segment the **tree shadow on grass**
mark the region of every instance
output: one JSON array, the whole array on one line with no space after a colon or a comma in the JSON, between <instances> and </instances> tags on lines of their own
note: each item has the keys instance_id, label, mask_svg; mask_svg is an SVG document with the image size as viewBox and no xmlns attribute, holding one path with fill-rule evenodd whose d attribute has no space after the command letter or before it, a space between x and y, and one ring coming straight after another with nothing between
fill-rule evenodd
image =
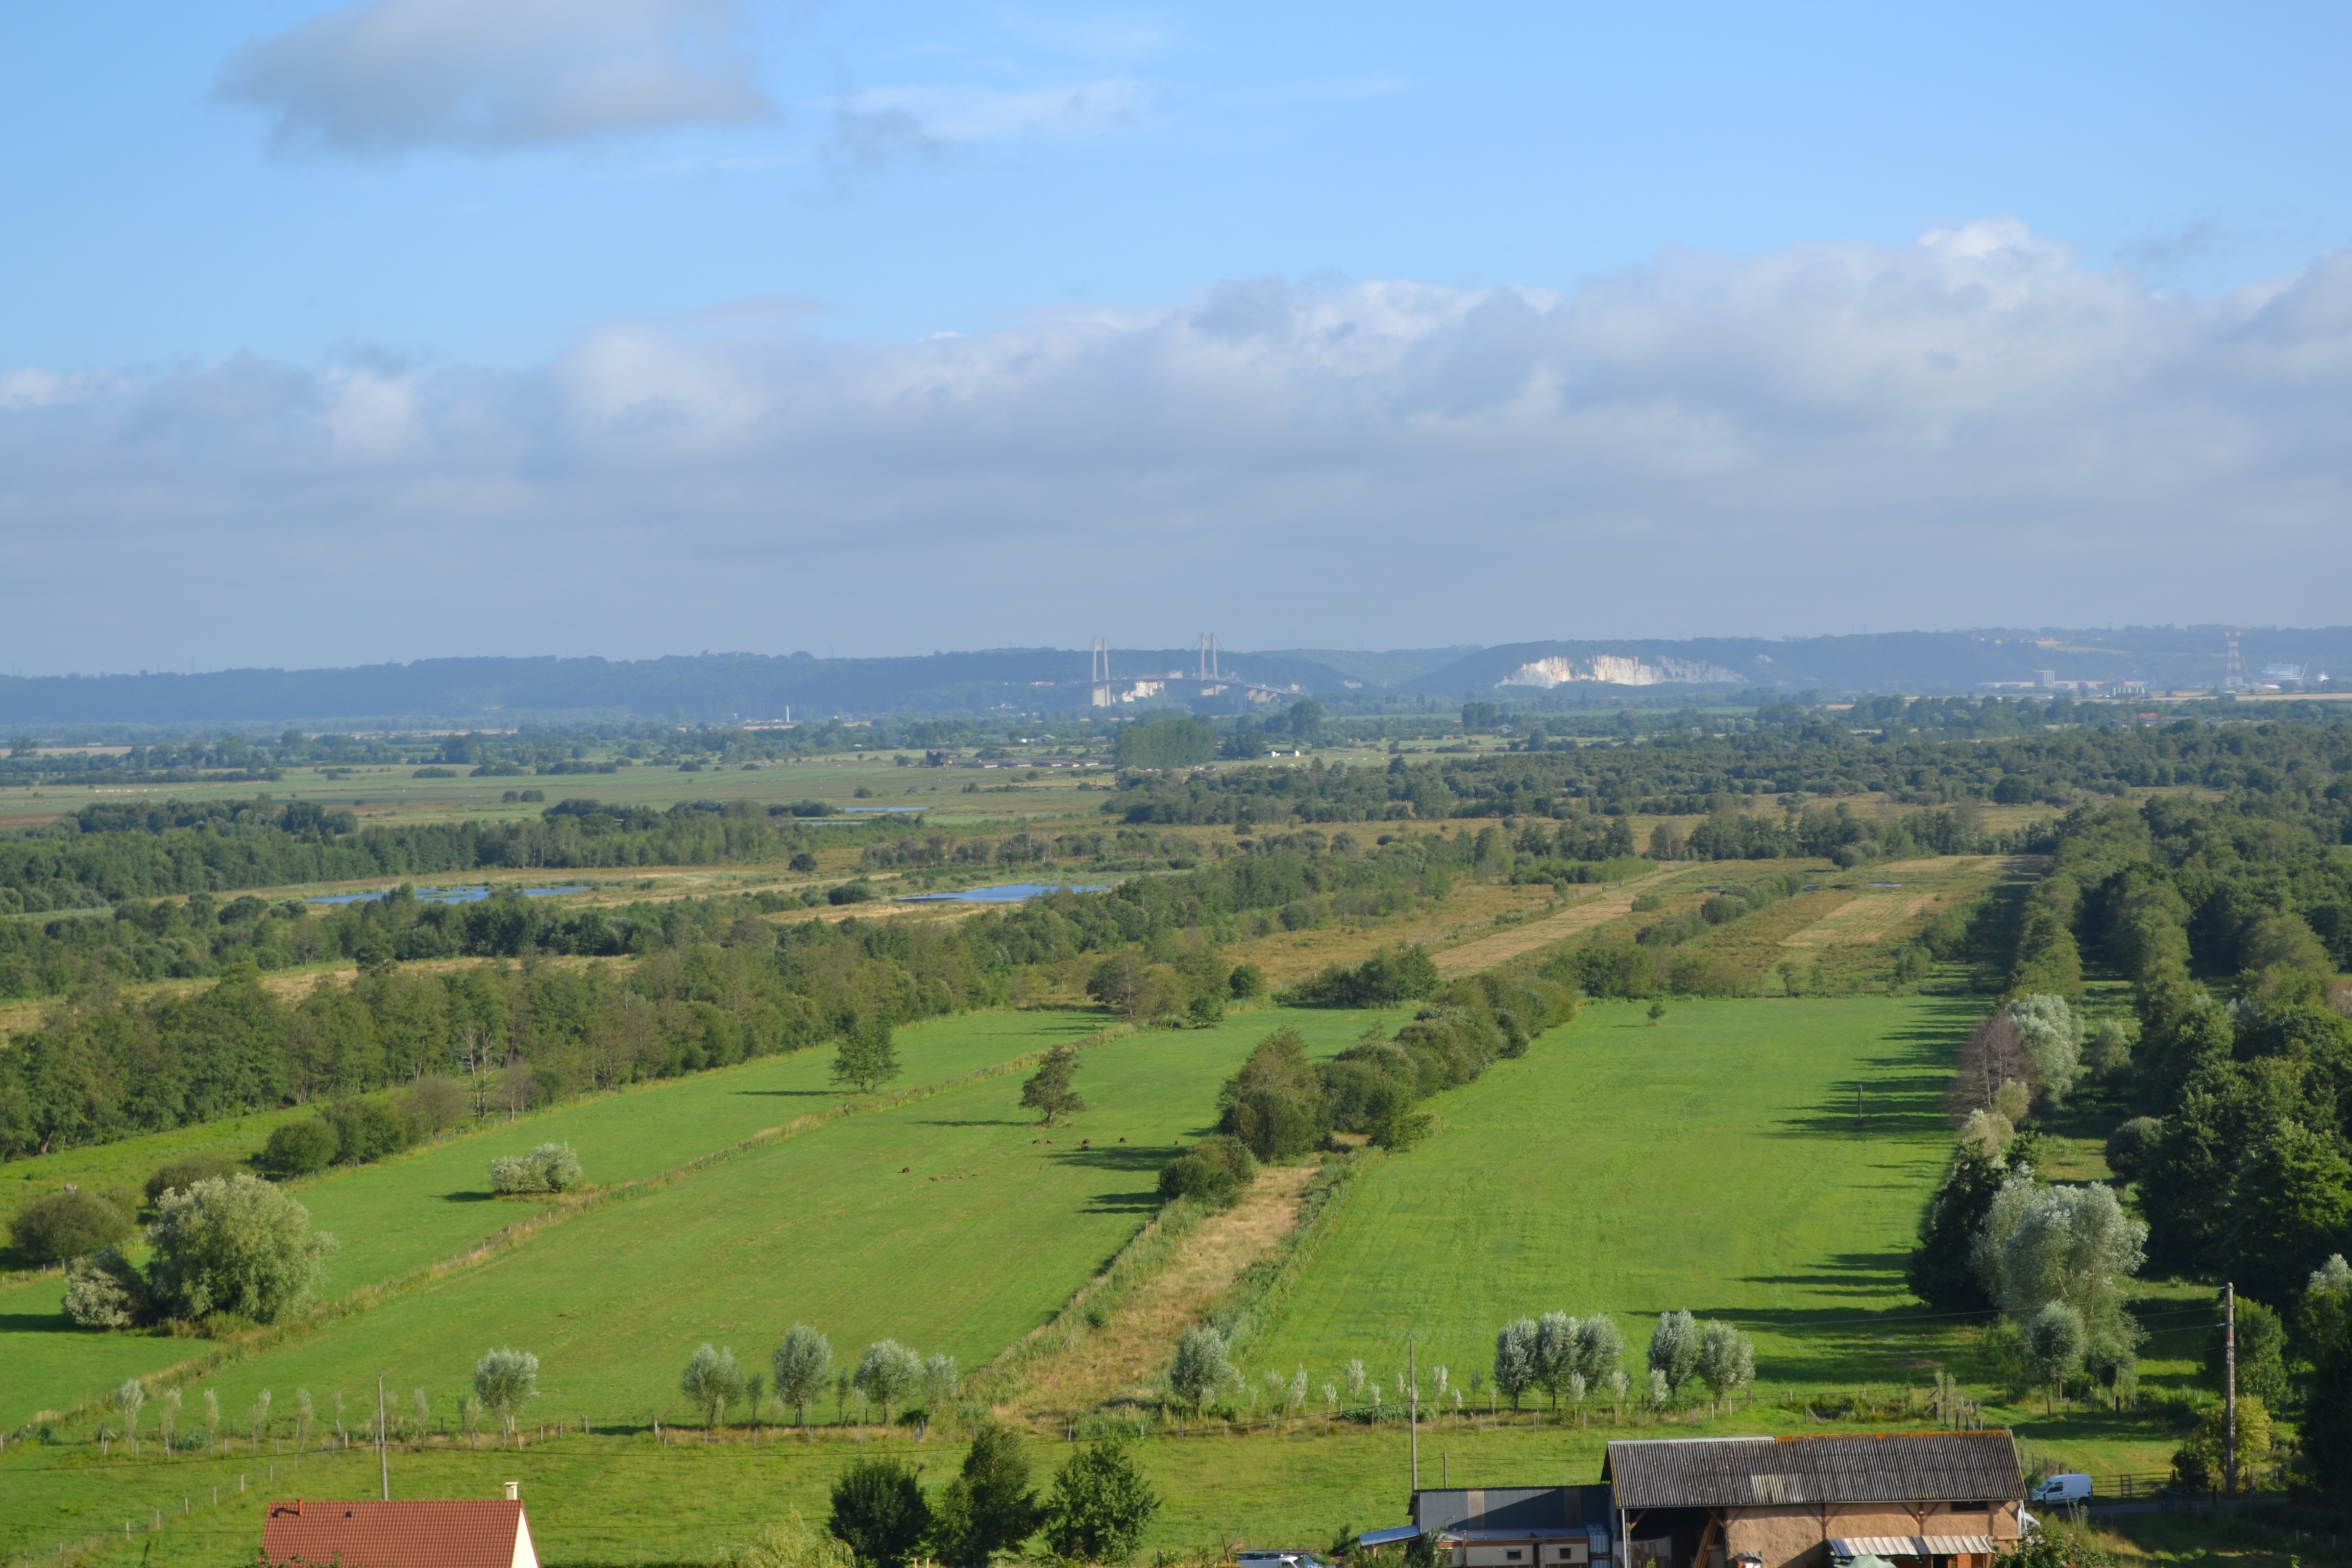
<instances>
[{"instance_id":1,"label":"tree shadow on grass","mask_svg":"<svg viewBox=\"0 0 2352 1568\"><path fill-rule=\"evenodd\" d=\"M1893 1031L1885 1039L1885 1053L1863 1058L1853 1075L1843 1079L1811 1112L1781 1121L1770 1135L1806 1138L1838 1135L1852 1137L1922 1136L1948 1131L1948 1093L1961 1042L1982 1014L1982 999L1966 998L1931 1007L1913 1026ZM1855 1096L1858 1089L1861 1101L1858 1118Z\"/></svg>"},{"instance_id":2,"label":"tree shadow on grass","mask_svg":"<svg viewBox=\"0 0 2352 1568\"><path fill-rule=\"evenodd\" d=\"M1742 1276L1743 1283L1801 1286L1818 1289L1880 1295L1902 1288L1907 1256L1900 1252L1840 1254L1832 1258L1819 1272Z\"/></svg>"},{"instance_id":3,"label":"tree shadow on grass","mask_svg":"<svg viewBox=\"0 0 2352 1568\"><path fill-rule=\"evenodd\" d=\"M833 1099L844 1097L845 1091L839 1089L744 1089L732 1091L738 1096L752 1098Z\"/></svg>"},{"instance_id":4,"label":"tree shadow on grass","mask_svg":"<svg viewBox=\"0 0 2352 1568\"><path fill-rule=\"evenodd\" d=\"M1690 1309L1699 1319L1719 1318L1744 1330L1768 1330L1793 1342L1787 1351L1775 1347L1769 1358L1783 1365L1759 1371L1770 1379L1790 1378L1786 1363L1802 1362L1804 1382L1858 1384L1916 1381L1917 1369L1901 1363L1924 1359L1950 1363L1969 1352L1953 1341L1955 1331L1980 1320L1944 1316L1914 1302L1874 1311L1854 1306L1832 1306L1817 1309L1765 1309L1728 1306Z\"/></svg>"},{"instance_id":5,"label":"tree shadow on grass","mask_svg":"<svg viewBox=\"0 0 2352 1568\"><path fill-rule=\"evenodd\" d=\"M1013 1117L985 1118L985 1117L958 1119L940 1118L923 1119L913 1123L919 1126L964 1129L1010 1127L1034 1130L1037 1124L1024 1118Z\"/></svg>"},{"instance_id":6,"label":"tree shadow on grass","mask_svg":"<svg viewBox=\"0 0 2352 1568\"><path fill-rule=\"evenodd\" d=\"M0 1334L80 1331L60 1310L44 1313L23 1312L16 1313L0 1313Z\"/></svg>"},{"instance_id":7,"label":"tree shadow on grass","mask_svg":"<svg viewBox=\"0 0 2352 1568\"><path fill-rule=\"evenodd\" d=\"M443 1194L440 1201L454 1203L484 1203L495 1201L498 1195L494 1193L482 1191L461 1191Z\"/></svg>"}]
</instances>

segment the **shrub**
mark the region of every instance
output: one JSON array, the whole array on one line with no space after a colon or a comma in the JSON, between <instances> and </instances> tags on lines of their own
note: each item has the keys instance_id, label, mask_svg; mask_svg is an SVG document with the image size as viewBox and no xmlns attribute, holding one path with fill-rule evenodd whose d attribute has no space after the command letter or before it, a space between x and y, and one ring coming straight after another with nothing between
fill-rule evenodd
<instances>
[{"instance_id":1,"label":"shrub","mask_svg":"<svg viewBox=\"0 0 2352 1568\"><path fill-rule=\"evenodd\" d=\"M1257 964L1245 963L1235 967L1228 977L1228 990L1235 1000L1251 1000L1262 995L1266 988L1262 969Z\"/></svg>"},{"instance_id":2,"label":"shrub","mask_svg":"<svg viewBox=\"0 0 2352 1568\"><path fill-rule=\"evenodd\" d=\"M238 1168L236 1163L226 1157L211 1153L199 1152L176 1157L161 1167L148 1179L144 1186L145 1200L150 1206L158 1204L165 1191L174 1189L184 1190L200 1181L229 1175Z\"/></svg>"},{"instance_id":3,"label":"shrub","mask_svg":"<svg viewBox=\"0 0 2352 1568\"><path fill-rule=\"evenodd\" d=\"M287 1177L318 1173L334 1163L341 1141L336 1129L321 1118L313 1117L284 1123L273 1131L259 1159L263 1169L275 1176Z\"/></svg>"},{"instance_id":4,"label":"shrub","mask_svg":"<svg viewBox=\"0 0 2352 1568\"><path fill-rule=\"evenodd\" d=\"M1216 1135L1204 1139L1170 1163L1160 1173L1157 1189L1163 1199L1188 1197L1221 1207L1229 1206L1255 1177L1258 1163L1245 1145L1231 1136Z\"/></svg>"},{"instance_id":5,"label":"shrub","mask_svg":"<svg viewBox=\"0 0 2352 1568\"><path fill-rule=\"evenodd\" d=\"M324 1258L337 1245L332 1236L310 1231L310 1214L293 1196L255 1177L242 1174L211 1179L167 1194L150 1233L153 1249L146 1278L160 1308L171 1316L196 1321L223 1311L265 1324L302 1310L324 1274Z\"/></svg>"},{"instance_id":6,"label":"shrub","mask_svg":"<svg viewBox=\"0 0 2352 1568\"><path fill-rule=\"evenodd\" d=\"M145 1281L117 1247L108 1247L91 1255L77 1258L68 1269L66 1291L61 1305L65 1315L79 1326L100 1329L130 1328L152 1321L155 1308Z\"/></svg>"},{"instance_id":7,"label":"shrub","mask_svg":"<svg viewBox=\"0 0 2352 1568\"><path fill-rule=\"evenodd\" d=\"M395 1107L384 1101L347 1100L331 1104L322 1114L324 1121L333 1129L337 1139L335 1163L342 1164L368 1163L407 1147L411 1134L408 1121Z\"/></svg>"},{"instance_id":8,"label":"shrub","mask_svg":"<svg viewBox=\"0 0 2352 1568\"><path fill-rule=\"evenodd\" d=\"M414 1137L432 1138L461 1123L471 1113L465 1087L447 1076L433 1075L419 1079L401 1099L401 1110Z\"/></svg>"},{"instance_id":9,"label":"shrub","mask_svg":"<svg viewBox=\"0 0 2352 1568\"><path fill-rule=\"evenodd\" d=\"M913 1468L898 1461L877 1458L853 1464L832 1488L829 1526L833 1534L849 1546L861 1568L900 1568L919 1548L929 1531L929 1512Z\"/></svg>"},{"instance_id":10,"label":"shrub","mask_svg":"<svg viewBox=\"0 0 2352 1568\"><path fill-rule=\"evenodd\" d=\"M1238 1072L1220 1088L1220 1131L1241 1140L1259 1160L1274 1160L1307 1152L1321 1141L1328 1126L1320 1077L1307 1058L1305 1039L1294 1029L1284 1027L1263 1039Z\"/></svg>"},{"instance_id":11,"label":"shrub","mask_svg":"<svg viewBox=\"0 0 2352 1568\"><path fill-rule=\"evenodd\" d=\"M569 1143L544 1143L524 1154L495 1158L490 1163L489 1175L494 1193L520 1194L561 1192L578 1186L585 1177L576 1154Z\"/></svg>"},{"instance_id":12,"label":"shrub","mask_svg":"<svg viewBox=\"0 0 2352 1568\"><path fill-rule=\"evenodd\" d=\"M1439 974L1425 949L1417 944L1400 944L1393 948L1378 952L1356 966L1334 965L1287 991L1281 999L1296 1006L1362 1007L1391 1005L1400 1001L1427 997L1438 987Z\"/></svg>"},{"instance_id":13,"label":"shrub","mask_svg":"<svg viewBox=\"0 0 2352 1568\"><path fill-rule=\"evenodd\" d=\"M828 903L835 906L840 906L873 900L877 895L869 882L860 879L835 886L826 892L825 897Z\"/></svg>"},{"instance_id":14,"label":"shrub","mask_svg":"<svg viewBox=\"0 0 2352 1568\"><path fill-rule=\"evenodd\" d=\"M994 1552L1016 1551L1039 1527L1040 1510L1030 1484L1030 1467L1016 1432L990 1418L976 1429L958 1476L942 1489L932 1512L932 1542L941 1560L951 1564L986 1564Z\"/></svg>"},{"instance_id":15,"label":"shrub","mask_svg":"<svg viewBox=\"0 0 2352 1568\"><path fill-rule=\"evenodd\" d=\"M1160 1503L1118 1442L1104 1439L1076 1452L1058 1473L1045 1509L1046 1542L1054 1555L1066 1561L1117 1563L1129 1559Z\"/></svg>"},{"instance_id":16,"label":"shrub","mask_svg":"<svg viewBox=\"0 0 2352 1568\"><path fill-rule=\"evenodd\" d=\"M10 1220L10 1238L16 1249L35 1264L48 1265L92 1254L128 1238L135 1228L135 1216L115 1202L92 1192L68 1189L26 1205Z\"/></svg>"},{"instance_id":17,"label":"shrub","mask_svg":"<svg viewBox=\"0 0 2352 1568\"><path fill-rule=\"evenodd\" d=\"M2139 1179L2164 1137L2165 1124L2160 1118L2143 1116L2125 1121L2110 1133L2105 1144L2105 1157L2110 1169L2119 1180L2128 1182Z\"/></svg>"}]
</instances>

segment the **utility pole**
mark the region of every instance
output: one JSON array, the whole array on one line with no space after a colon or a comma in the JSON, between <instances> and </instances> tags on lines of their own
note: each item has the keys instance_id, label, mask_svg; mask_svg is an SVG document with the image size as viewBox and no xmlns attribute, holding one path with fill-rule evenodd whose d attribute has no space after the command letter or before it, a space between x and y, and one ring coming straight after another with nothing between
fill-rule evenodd
<instances>
[{"instance_id":1,"label":"utility pole","mask_svg":"<svg viewBox=\"0 0 2352 1568\"><path fill-rule=\"evenodd\" d=\"M1408 1333L1408 1358L1409 1426L1411 1433L1411 1487L1416 1493L1419 1489L1417 1408L1418 1405L1417 1362L1414 1335Z\"/></svg>"},{"instance_id":2,"label":"utility pole","mask_svg":"<svg viewBox=\"0 0 2352 1568\"><path fill-rule=\"evenodd\" d=\"M2237 1493L2238 1472L2236 1363L2234 1335L2234 1282L2225 1282L2223 1296L2225 1321L2225 1397L2224 1479L2228 1494L2233 1496Z\"/></svg>"},{"instance_id":3,"label":"utility pole","mask_svg":"<svg viewBox=\"0 0 2352 1568\"><path fill-rule=\"evenodd\" d=\"M389 1501L388 1451L385 1441L385 1415L384 1373L380 1373L378 1378L379 1393L376 1432L378 1441L382 1497L383 1500Z\"/></svg>"}]
</instances>

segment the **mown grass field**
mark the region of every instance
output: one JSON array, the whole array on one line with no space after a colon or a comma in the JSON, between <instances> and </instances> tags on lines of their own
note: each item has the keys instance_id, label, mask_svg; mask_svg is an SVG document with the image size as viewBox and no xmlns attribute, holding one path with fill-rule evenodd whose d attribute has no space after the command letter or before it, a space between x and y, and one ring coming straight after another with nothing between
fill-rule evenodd
<instances>
[{"instance_id":1,"label":"mown grass field","mask_svg":"<svg viewBox=\"0 0 2352 1568\"><path fill-rule=\"evenodd\" d=\"M550 1141L569 1141L579 1150L591 1182L607 1187L646 1178L844 1100L828 1084L831 1051L810 1050L578 1101L445 1141L377 1165L351 1168L293 1187L319 1226L339 1237L325 1296L331 1300L460 1254L508 1226L548 1209L544 1201L491 1198L486 1176L489 1159ZM54 1271L0 1290L0 1420L17 1421L178 1363L206 1348L197 1342L75 1331L57 1310L62 1284ZM899 1092L971 1072L1098 1031L1107 1021L1097 1013L1047 1011L971 1015L909 1026L897 1035L904 1075L891 1089ZM23 1163L40 1169L33 1184L40 1192L81 1175L117 1145ZM210 1128L140 1142L162 1145L117 1166L117 1179L136 1184L185 1136L192 1143Z\"/></svg>"},{"instance_id":2,"label":"mown grass field","mask_svg":"<svg viewBox=\"0 0 2352 1568\"><path fill-rule=\"evenodd\" d=\"M1284 1313L1252 1352L1253 1361L1286 1369L1303 1363L1318 1384L1356 1356L1384 1375L1403 1365L1406 1333L1417 1332L1422 1364L1483 1371L1502 1322L1549 1310L1612 1314L1636 1348L1658 1312L1678 1309L1728 1320L1757 1336L1759 1379L1769 1384L1900 1380L1895 1363L1937 1353L1952 1337L1948 1325L1922 1323L1900 1276L1920 1205L1940 1174L1951 1143L1941 1104L1951 1052L1979 1010L1945 998L1672 1001L1655 1026L1639 1005L1591 1004L1575 1026L1536 1041L1529 1056L1436 1101L1440 1129L1408 1158L1381 1163L1354 1181Z\"/></svg>"}]
</instances>

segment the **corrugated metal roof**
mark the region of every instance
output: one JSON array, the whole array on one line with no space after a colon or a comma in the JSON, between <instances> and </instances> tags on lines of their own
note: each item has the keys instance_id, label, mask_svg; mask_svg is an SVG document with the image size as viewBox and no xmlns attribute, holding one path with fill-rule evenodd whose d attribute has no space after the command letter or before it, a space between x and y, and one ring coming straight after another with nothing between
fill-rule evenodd
<instances>
[{"instance_id":1,"label":"corrugated metal roof","mask_svg":"<svg viewBox=\"0 0 2352 1568\"><path fill-rule=\"evenodd\" d=\"M1613 1442L1608 1445L1603 1474L1620 1508L1734 1507L1828 1503L2015 1500L2023 1495L2022 1479L2011 1434L1997 1432L1805 1436L1764 1439L1706 1439Z\"/></svg>"},{"instance_id":2,"label":"corrugated metal roof","mask_svg":"<svg viewBox=\"0 0 2352 1568\"><path fill-rule=\"evenodd\" d=\"M298 1500L271 1504L265 1521L260 1555L267 1563L359 1568L526 1568L536 1561L528 1546L522 1503L517 1500Z\"/></svg>"},{"instance_id":3,"label":"corrugated metal roof","mask_svg":"<svg viewBox=\"0 0 2352 1568\"><path fill-rule=\"evenodd\" d=\"M1978 1554L1991 1554L1996 1549L1991 1536L1969 1536L1879 1537L1833 1538L1829 1543L1833 1557L1858 1557L1865 1554L1881 1557Z\"/></svg>"},{"instance_id":4,"label":"corrugated metal roof","mask_svg":"<svg viewBox=\"0 0 2352 1568\"><path fill-rule=\"evenodd\" d=\"M1570 1485L1548 1487L1465 1489L1422 1489L1412 1496L1412 1517L1423 1529L1456 1532L1465 1530L1525 1533L1529 1531L1572 1531L1583 1525L1608 1521L1615 1506L1606 1485Z\"/></svg>"}]
</instances>

